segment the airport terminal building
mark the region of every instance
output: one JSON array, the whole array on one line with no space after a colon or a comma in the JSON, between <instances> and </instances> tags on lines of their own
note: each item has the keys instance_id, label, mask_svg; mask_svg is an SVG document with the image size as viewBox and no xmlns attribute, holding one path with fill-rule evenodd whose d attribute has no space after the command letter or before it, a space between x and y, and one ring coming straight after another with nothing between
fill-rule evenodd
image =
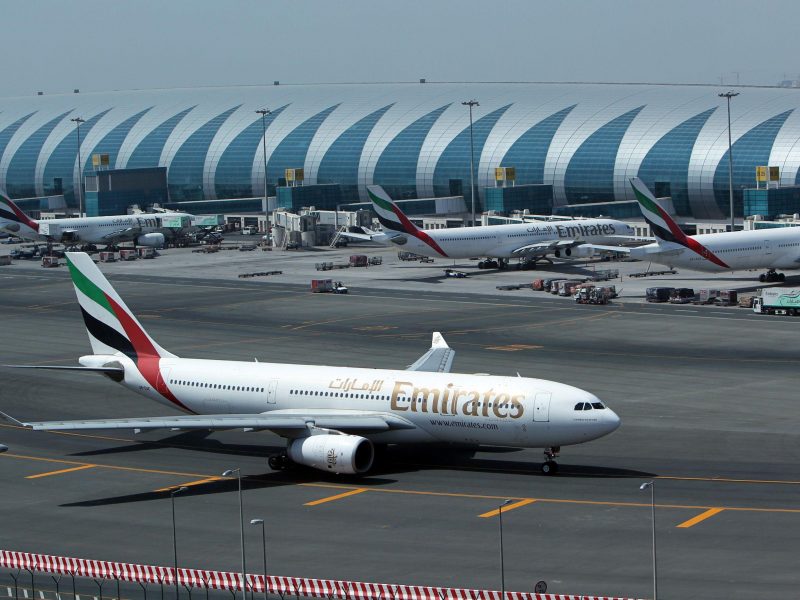
<instances>
[{"instance_id":1,"label":"airport terminal building","mask_svg":"<svg viewBox=\"0 0 800 600\"><path fill-rule=\"evenodd\" d=\"M317 204L366 201L366 185L379 183L396 199L462 196L470 203L470 145L472 132L479 208L486 208L497 167L515 167L514 191L507 192L510 206L540 208L545 197L553 208L633 200L627 178L639 175L659 196L670 196L678 215L699 219L720 219L727 215L729 162L726 102L717 86L683 85L515 83L430 83L318 85L282 85L42 95L0 99L0 186L13 199L63 194L69 205L77 206L78 168L84 172L87 193L96 192L98 170L122 171L129 175L163 173L166 200L172 203L261 197L264 189L264 144L266 149L266 174L270 195L287 186L286 169L304 169L304 187L318 190ZM779 166L780 185L788 192L800 179L800 89L742 87L732 103L733 179L738 215L742 217L744 189L755 187L757 165ZM466 99L480 102L473 110L472 130ZM271 110L263 120L257 109Z\"/></svg>"}]
</instances>

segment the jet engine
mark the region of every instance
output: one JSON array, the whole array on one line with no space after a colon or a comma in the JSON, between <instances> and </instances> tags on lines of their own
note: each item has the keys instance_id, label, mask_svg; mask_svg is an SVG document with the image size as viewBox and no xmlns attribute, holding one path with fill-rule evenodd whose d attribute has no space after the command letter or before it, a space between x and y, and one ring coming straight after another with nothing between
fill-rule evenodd
<instances>
[{"instance_id":1,"label":"jet engine","mask_svg":"<svg viewBox=\"0 0 800 600\"><path fill-rule=\"evenodd\" d=\"M19 223L11 221L7 221L2 225L2 229L3 229L9 232L15 233L19 231L20 227Z\"/></svg>"},{"instance_id":2,"label":"jet engine","mask_svg":"<svg viewBox=\"0 0 800 600\"><path fill-rule=\"evenodd\" d=\"M138 236L136 239L136 244L143 246L155 247L157 248L163 246L165 242L165 238L164 234L160 233L148 233Z\"/></svg>"},{"instance_id":3,"label":"jet engine","mask_svg":"<svg viewBox=\"0 0 800 600\"><path fill-rule=\"evenodd\" d=\"M338 474L361 474L366 472L371 468L374 458L374 449L372 443L367 439L359 436L344 435L320 434L294 440L289 444L287 452L290 459L296 463L317 469Z\"/></svg>"},{"instance_id":4,"label":"jet engine","mask_svg":"<svg viewBox=\"0 0 800 600\"><path fill-rule=\"evenodd\" d=\"M567 250L566 251L567 256L571 256L573 258L589 258L593 256L594 252L592 248L588 246L581 245Z\"/></svg>"}]
</instances>

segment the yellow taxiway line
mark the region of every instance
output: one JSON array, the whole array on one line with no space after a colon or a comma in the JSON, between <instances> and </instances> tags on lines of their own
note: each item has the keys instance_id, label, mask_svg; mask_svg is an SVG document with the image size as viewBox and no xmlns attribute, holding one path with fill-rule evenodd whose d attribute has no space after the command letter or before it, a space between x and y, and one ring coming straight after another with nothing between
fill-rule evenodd
<instances>
[{"instance_id":1,"label":"yellow taxiway line","mask_svg":"<svg viewBox=\"0 0 800 600\"><path fill-rule=\"evenodd\" d=\"M180 484L161 488L154 490L154 492L166 492L170 491L184 487L191 487L213 482L223 479L222 477L218 476L212 476L201 479Z\"/></svg>"},{"instance_id":2,"label":"yellow taxiway line","mask_svg":"<svg viewBox=\"0 0 800 600\"><path fill-rule=\"evenodd\" d=\"M63 474L73 472L84 470L96 467L98 465L90 464L85 464L77 466L58 470L32 475L24 477L27 479L34 479Z\"/></svg>"},{"instance_id":3,"label":"yellow taxiway line","mask_svg":"<svg viewBox=\"0 0 800 600\"><path fill-rule=\"evenodd\" d=\"M316 506L325 503L341 499L362 493L368 491L366 488L356 488L343 493L308 502L303 505L306 506Z\"/></svg>"},{"instance_id":4,"label":"yellow taxiway line","mask_svg":"<svg viewBox=\"0 0 800 600\"><path fill-rule=\"evenodd\" d=\"M724 508L710 508L702 513L676 526L678 528L689 528L725 510Z\"/></svg>"},{"instance_id":5,"label":"yellow taxiway line","mask_svg":"<svg viewBox=\"0 0 800 600\"><path fill-rule=\"evenodd\" d=\"M517 508L536 502L538 500L531 498L525 498L527 499L520 500L503 507L502 510L504 513ZM482 518L487 518L491 517L498 516L500 512L500 508L483 513L483 514L477 515Z\"/></svg>"}]
</instances>

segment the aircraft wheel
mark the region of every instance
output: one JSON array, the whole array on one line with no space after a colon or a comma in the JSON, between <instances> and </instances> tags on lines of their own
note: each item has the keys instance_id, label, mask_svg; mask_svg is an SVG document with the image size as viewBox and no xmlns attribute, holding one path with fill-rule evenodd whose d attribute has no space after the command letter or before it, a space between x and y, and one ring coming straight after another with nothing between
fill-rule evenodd
<instances>
[{"instance_id":1,"label":"aircraft wheel","mask_svg":"<svg viewBox=\"0 0 800 600\"><path fill-rule=\"evenodd\" d=\"M542 464L541 468L541 472L546 475L555 475L558 471L558 465L556 461L548 460Z\"/></svg>"},{"instance_id":2,"label":"aircraft wheel","mask_svg":"<svg viewBox=\"0 0 800 600\"><path fill-rule=\"evenodd\" d=\"M485 263L484 261L480 261L477 266L478 266L479 269L485 269L486 267Z\"/></svg>"},{"instance_id":3,"label":"aircraft wheel","mask_svg":"<svg viewBox=\"0 0 800 600\"><path fill-rule=\"evenodd\" d=\"M277 456L270 456L268 459L268 463L269 467L273 470L281 470L281 468L279 462L279 457Z\"/></svg>"},{"instance_id":4,"label":"aircraft wheel","mask_svg":"<svg viewBox=\"0 0 800 600\"><path fill-rule=\"evenodd\" d=\"M785 280L785 275L784 273L780 273L778 276L778 280L781 282L784 282Z\"/></svg>"},{"instance_id":5,"label":"aircraft wheel","mask_svg":"<svg viewBox=\"0 0 800 600\"><path fill-rule=\"evenodd\" d=\"M764 282L766 281L766 275L762 273L762 274L759 275L759 281L763 283Z\"/></svg>"}]
</instances>

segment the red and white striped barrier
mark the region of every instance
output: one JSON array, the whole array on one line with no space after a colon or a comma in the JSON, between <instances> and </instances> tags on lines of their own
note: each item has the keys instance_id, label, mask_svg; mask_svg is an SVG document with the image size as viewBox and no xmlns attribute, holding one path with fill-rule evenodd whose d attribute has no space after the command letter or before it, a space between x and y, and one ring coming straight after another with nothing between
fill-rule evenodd
<instances>
[{"instance_id":1,"label":"red and white striped barrier","mask_svg":"<svg viewBox=\"0 0 800 600\"><path fill-rule=\"evenodd\" d=\"M344 600L502 600L500 591L372 583L276 576L267 576L268 592L283 595ZM170 567L132 564L65 557L0 550L0 567L93 578L114 579L133 582L174 585L174 569ZM178 584L188 587L233 590L241 590L241 574L236 573L178 568ZM626 600L630 599L594 596L532 593L506 591L504 600ZM247 574L247 587L263 593L265 578L261 575Z\"/></svg>"}]
</instances>

